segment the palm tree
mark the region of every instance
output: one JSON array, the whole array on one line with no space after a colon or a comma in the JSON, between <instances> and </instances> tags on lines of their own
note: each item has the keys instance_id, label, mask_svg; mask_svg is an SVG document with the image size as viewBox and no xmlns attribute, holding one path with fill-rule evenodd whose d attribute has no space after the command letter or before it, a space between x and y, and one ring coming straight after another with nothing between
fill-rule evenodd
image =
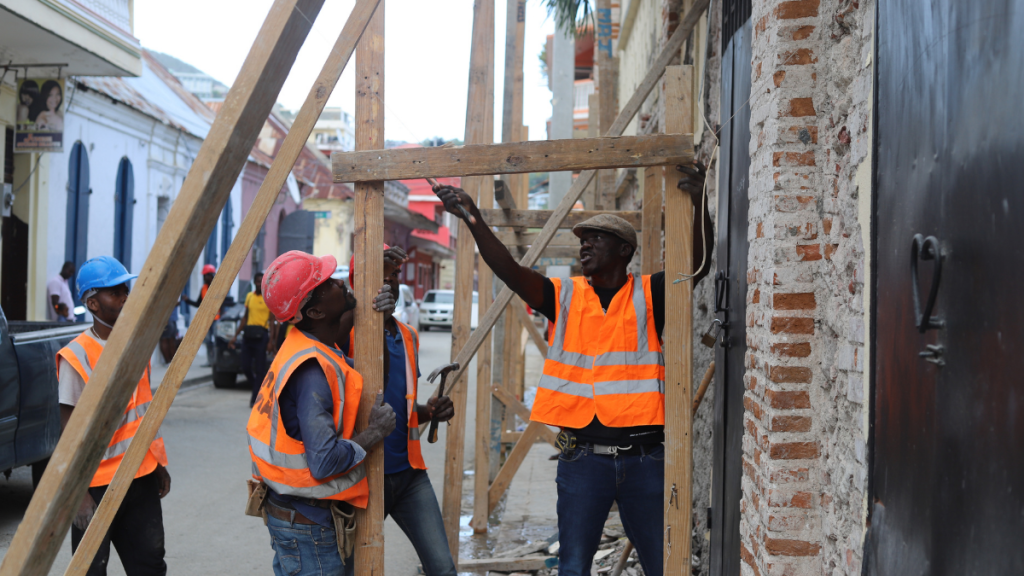
<instances>
[{"instance_id":1,"label":"palm tree","mask_svg":"<svg viewBox=\"0 0 1024 576\"><path fill-rule=\"evenodd\" d=\"M595 23L594 8L592 0L543 0L549 15L554 16L557 27L561 30L572 30L577 38L589 33L588 26L592 27Z\"/></svg>"}]
</instances>

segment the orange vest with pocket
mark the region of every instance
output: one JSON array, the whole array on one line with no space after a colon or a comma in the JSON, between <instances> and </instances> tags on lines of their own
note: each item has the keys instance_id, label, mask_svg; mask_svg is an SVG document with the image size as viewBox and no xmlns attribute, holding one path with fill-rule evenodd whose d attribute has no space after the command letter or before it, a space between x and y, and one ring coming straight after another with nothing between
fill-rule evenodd
<instances>
[{"instance_id":1,"label":"orange vest with pocket","mask_svg":"<svg viewBox=\"0 0 1024 576\"><path fill-rule=\"evenodd\" d=\"M112 438L90 483L90 487L105 486L109 485L141 422L152 400L150 377L151 369L148 365L131 398L120 423ZM57 366L59 371L61 358L65 359L87 384L103 350L103 346L84 332L58 351ZM168 462L162 435L158 432L134 477L138 478L152 473L158 464L167 466Z\"/></svg>"},{"instance_id":2,"label":"orange vest with pocket","mask_svg":"<svg viewBox=\"0 0 1024 576\"><path fill-rule=\"evenodd\" d=\"M413 328L395 319L398 326L405 349L406 398L408 419L408 454L410 466L415 469L426 470L427 468L423 459L420 442L419 418L415 410L417 399L417 374L419 341L418 332ZM348 355L353 358L355 333L354 329L350 332Z\"/></svg>"},{"instance_id":3,"label":"orange vest with pocket","mask_svg":"<svg viewBox=\"0 0 1024 576\"><path fill-rule=\"evenodd\" d=\"M287 435L280 413L280 394L291 375L306 360L315 359L324 372L332 392L334 425L344 440L352 438L363 386L362 377L333 349L295 329L290 331L269 370L250 415L247 428L253 478L262 481L279 494L304 498L336 500L345 501L361 509L367 506L368 488L364 464L360 463L345 472L323 479L314 478L309 469L303 443Z\"/></svg>"},{"instance_id":4,"label":"orange vest with pocket","mask_svg":"<svg viewBox=\"0 0 1024 576\"><path fill-rule=\"evenodd\" d=\"M550 330L548 353L532 410L531 420L555 426L580 429L588 425L595 416L607 427L627 427L664 424L665 365L661 343L655 328L649 275L638 280L631 274L626 284L614 297L607 311L603 311L598 295L583 277L566 280L552 278L558 298L554 328Z\"/></svg>"}]
</instances>

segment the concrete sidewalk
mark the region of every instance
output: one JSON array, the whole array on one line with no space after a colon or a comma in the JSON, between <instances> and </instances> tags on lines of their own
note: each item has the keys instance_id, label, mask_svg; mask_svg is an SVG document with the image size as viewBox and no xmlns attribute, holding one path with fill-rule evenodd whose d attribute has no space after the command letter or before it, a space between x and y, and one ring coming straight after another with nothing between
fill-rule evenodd
<instances>
[{"instance_id":1,"label":"concrete sidewalk","mask_svg":"<svg viewBox=\"0 0 1024 576\"><path fill-rule=\"evenodd\" d=\"M205 348L199 350L199 352L194 359L185 377L182 382L181 388L187 388L212 382L212 369L208 366L203 366L206 362L206 355ZM162 357L152 360L151 383L151 387L155 391L162 382L169 366L164 364ZM155 356L159 356L158 352Z\"/></svg>"}]
</instances>

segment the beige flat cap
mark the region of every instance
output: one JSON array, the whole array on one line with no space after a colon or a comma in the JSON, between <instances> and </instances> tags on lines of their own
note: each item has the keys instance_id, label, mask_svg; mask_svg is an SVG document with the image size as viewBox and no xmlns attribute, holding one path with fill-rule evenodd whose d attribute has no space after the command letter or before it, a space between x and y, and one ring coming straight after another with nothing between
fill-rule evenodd
<instances>
[{"instance_id":1,"label":"beige flat cap","mask_svg":"<svg viewBox=\"0 0 1024 576\"><path fill-rule=\"evenodd\" d=\"M581 237L583 230L598 230L608 232L618 237L626 242L636 249L638 245L637 234L635 230L630 223L621 217L610 214L599 214L574 226L572 230L577 237Z\"/></svg>"}]
</instances>

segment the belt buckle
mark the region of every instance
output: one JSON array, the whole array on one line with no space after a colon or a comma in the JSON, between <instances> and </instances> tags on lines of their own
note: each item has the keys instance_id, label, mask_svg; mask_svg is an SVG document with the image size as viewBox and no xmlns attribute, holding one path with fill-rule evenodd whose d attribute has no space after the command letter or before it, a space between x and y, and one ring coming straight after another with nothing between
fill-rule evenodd
<instances>
[{"instance_id":1,"label":"belt buckle","mask_svg":"<svg viewBox=\"0 0 1024 576\"><path fill-rule=\"evenodd\" d=\"M598 445L595 445L595 452L601 454L611 455L614 457L616 457L619 451L627 451L632 449L632 445L627 446L623 447L617 446L601 446L601 450L599 451L596 449Z\"/></svg>"}]
</instances>

